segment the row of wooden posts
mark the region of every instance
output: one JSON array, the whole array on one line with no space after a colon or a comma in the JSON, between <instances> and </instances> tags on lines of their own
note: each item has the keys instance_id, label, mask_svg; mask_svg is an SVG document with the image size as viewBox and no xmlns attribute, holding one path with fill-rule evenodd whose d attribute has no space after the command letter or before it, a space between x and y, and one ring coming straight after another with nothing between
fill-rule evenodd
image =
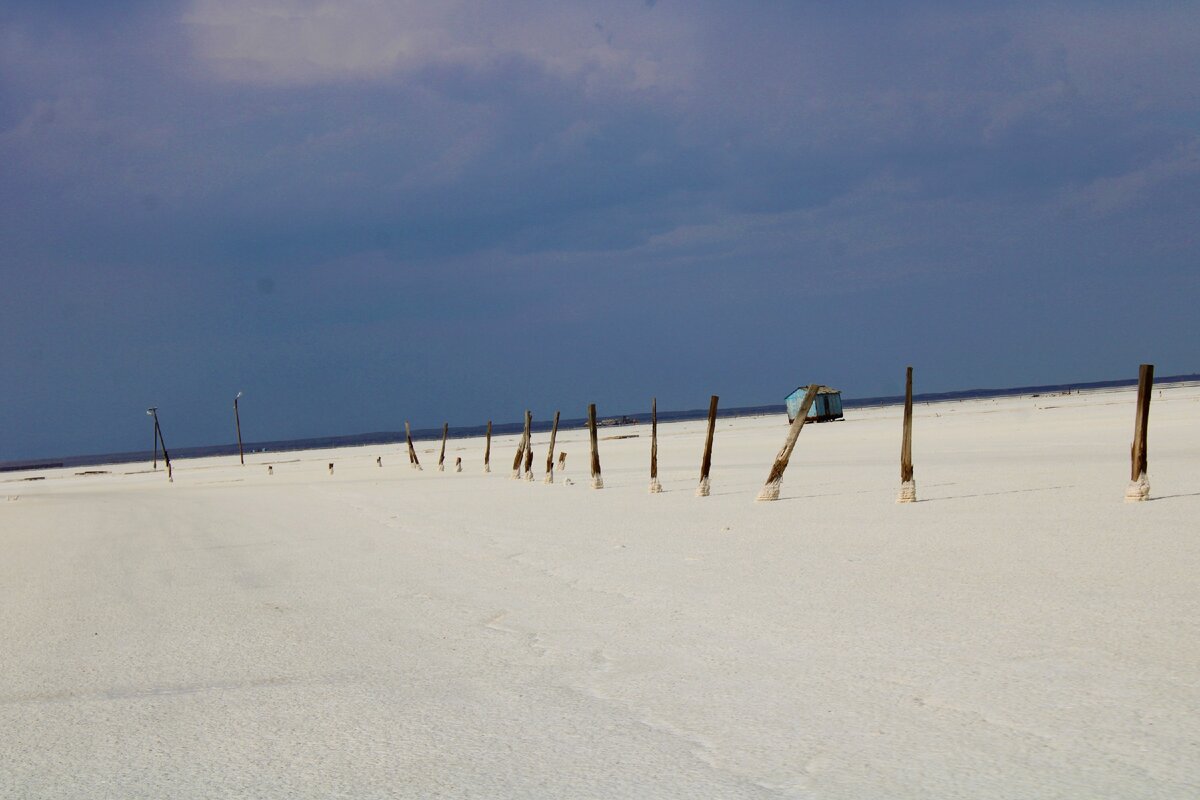
<instances>
[{"instance_id":1,"label":"row of wooden posts","mask_svg":"<svg viewBox=\"0 0 1200 800\"><path fill-rule=\"evenodd\" d=\"M1154 366L1144 363L1139 370L1134 438L1131 450L1131 479L1125 498L1129 503L1149 498L1147 443L1149 412ZM795 418L790 425L784 442L756 499L760 501L778 501L784 474L820 386L813 384L808 386ZM900 462L900 487L896 503L911 503L917 500L912 456L913 390L913 368L909 366L906 371ZM711 461L719 397L713 394L710 399L707 422L707 430L696 495L709 496ZM532 413L526 409L523 430L512 465L512 477L533 481L531 433ZM604 487L599 454L595 404L589 404L588 412L591 487L598 490ZM658 477L656 397L651 400L650 493L662 493L662 487ZM554 455L560 412L555 412L546 460L544 483L554 483ZM410 466L421 469L407 420L405 430ZM484 460L484 472L490 472L492 423L489 419L486 429ZM448 423L444 423L437 470L444 471ZM559 453L559 469L565 466L566 452ZM461 472L461 457L456 462L456 471Z\"/></svg>"}]
</instances>

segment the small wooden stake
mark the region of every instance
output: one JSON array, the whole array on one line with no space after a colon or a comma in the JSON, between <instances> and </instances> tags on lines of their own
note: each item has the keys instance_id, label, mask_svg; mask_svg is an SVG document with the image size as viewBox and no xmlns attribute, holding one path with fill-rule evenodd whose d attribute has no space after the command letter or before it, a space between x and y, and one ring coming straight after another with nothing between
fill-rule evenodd
<instances>
[{"instance_id":1,"label":"small wooden stake","mask_svg":"<svg viewBox=\"0 0 1200 800\"><path fill-rule=\"evenodd\" d=\"M490 457L492 430L492 421L489 419L486 429L486 439L484 459L484 473L490 473Z\"/></svg>"},{"instance_id":2,"label":"small wooden stake","mask_svg":"<svg viewBox=\"0 0 1200 800\"><path fill-rule=\"evenodd\" d=\"M801 430L805 423L810 409L819 389L819 384L811 384L808 388L797 415L791 424L784 444L777 456L764 486L756 498L759 501L771 501L778 500L782 478Z\"/></svg>"},{"instance_id":3,"label":"small wooden stake","mask_svg":"<svg viewBox=\"0 0 1200 800\"><path fill-rule=\"evenodd\" d=\"M407 444L410 460L410 464L414 469L421 470L419 459L416 453L411 435L409 422L405 421L405 428Z\"/></svg>"},{"instance_id":4,"label":"small wooden stake","mask_svg":"<svg viewBox=\"0 0 1200 800\"><path fill-rule=\"evenodd\" d=\"M663 489L658 477L657 442L657 427L656 398L652 398L652 420L650 466L650 476L649 493L661 493Z\"/></svg>"},{"instance_id":5,"label":"small wooden stake","mask_svg":"<svg viewBox=\"0 0 1200 800\"><path fill-rule=\"evenodd\" d=\"M696 491L696 495L702 497L709 496L710 490L709 476L711 465L711 455L714 436L719 396L713 395L710 399L707 433L704 452L702 460L699 484Z\"/></svg>"},{"instance_id":6,"label":"small wooden stake","mask_svg":"<svg viewBox=\"0 0 1200 800\"><path fill-rule=\"evenodd\" d=\"M566 459L567 461L567 455L566 451L560 451L558 459L558 467L559 471L565 471Z\"/></svg>"},{"instance_id":7,"label":"small wooden stake","mask_svg":"<svg viewBox=\"0 0 1200 800\"><path fill-rule=\"evenodd\" d=\"M913 370L910 365L906 371L906 383L900 470L901 486L896 503L911 503L916 502L916 493L911 449L912 441L912 380Z\"/></svg>"},{"instance_id":8,"label":"small wooden stake","mask_svg":"<svg viewBox=\"0 0 1200 800\"><path fill-rule=\"evenodd\" d=\"M524 479L528 481L533 481L532 466L533 458L532 443L530 439L525 448L524 459Z\"/></svg>"},{"instance_id":9,"label":"small wooden stake","mask_svg":"<svg viewBox=\"0 0 1200 800\"><path fill-rule=\"evenodd\" d=\"M514 458L511 478L516 479L520 478L525 449L529 446L530 430L532 417L530 411L526 409L525 418L524 431L520 440L518 448Z\"/></svg>"},{"instance_id":10,"label":"small wooden stake","mask_svg":"<svg viewBox=\"0 0 1200 800\"><path fill-rule=\"evenodd\" d=\"M448 423L444 422L443 429L443 435L441 445L441 449L438 462L438 471L444 471L444 464L446 444L448 433Z\"/></svg>"},{"instance_id":11,"label":"small wooden stake","mask_svg":"<svg viewBox=\"0 0 1200 800\"><path fill-rule=\"evenodd\" d=\"M461 457L456 457L455 472L460 473L462 472L462 461Z\"/></svg>"},{"instance_id":12,"label":"small wooden stake","mask_svg":"<svg viewBox=\"0 0 1200 800\"><path fill-rule=\"evenodd\" d=\"M604 488L599 456L596 420L596 404L590 404L588 410L588 424L590 440L591 460L591 488L596 489Z\"/></svg>"},{"instance_id":13,"label":"small wooden stake","mask_svg":"<svg viewBox=\"0 0 1200 800\"><path fill-rule=\"evenodd\" d=\"M546 471L544 483L549 484L554 484L553 460L556 436L560 417L560 411L556 410L551 433L546 463Z\"/></svg>"},{"instance_id":14,"label":"small wooden stake","mask_svg":"<svg viewBox=\"0 0 1200 800\"><path fill-rule=\"evenodd\" d=\"M1131 448L1131 482L1126 492L1125 498L1128 503L1148 500L1150 489L1148 478L1148 423L1153 381L1154 366L1150 364L1141 364L1139 374L1134 436Z\"/></svg>"}]
</instances>

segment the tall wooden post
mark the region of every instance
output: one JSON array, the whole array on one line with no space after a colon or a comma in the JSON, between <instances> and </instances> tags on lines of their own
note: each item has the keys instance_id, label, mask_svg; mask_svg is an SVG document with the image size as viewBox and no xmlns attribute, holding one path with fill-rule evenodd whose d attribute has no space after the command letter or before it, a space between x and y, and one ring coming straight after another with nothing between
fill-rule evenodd
<instances>
[{"instance_id":1,"label":"tall wooden post","mask_svg":"<svg viewBox=\"0 0 1200 800\"><path fill-rule=\"evenodd\" d=\"M598 451L598 441L596 421L596 404L590 404L588 410L588 421L591 455L591 488L600 489L604 488Z\"/></svg>"},{"instance_id":2,"label":"tall wooden post","mask_svg":"<svg viewBox=\"0 0 1200 800\"><path fill-rule=\"evenodd\" d=\"M1131 448L1131 481L1125 496L1127 502L1145 501L1149 498L1150 487L1148 477L1148 425L1154 368L1153 364L1141 364L1139 374L1134 436Z\"/></svg>"},{"instance_id":3,"label":"tall wooden post","mask_svg":"<svg viewBox=\"0 0 1200 800\"><path fill-rule=\"evenodd\" d=\"M796 416L791 424L784 444L777 456L764 486L756 498L759 501L771 501L778 500L782 478L797 440L819 388L819 384L810 384Z\"/></svg>"},{"instance_id":4,"label":"tall wooden post","mask_svg":"<svg viewBox=\"0 0 1200 800\"><path fill-rule=\"evenodd\" d=\"M711 458L719 396L713 395L710 399L707 433L700 474L700 481L695 494L701 497L709 496L710 490L710 483L709 476L711 465Z\"/></svg>"},{"instance_id":5,"label":"tall wooden post","mask_svg":"<svg viewBox=\"0 0 1200 800\"><path fill-rule=\"evenodd\" d=\"M554 463L554 453L556 436L560 417L560 411L556 410L552 427L546 463L546 470L544 483L549 484L554 484L554 473L553 469Z\"/></svg>"},{"instance_id":6,"label":"tall wooden post","mask_svg":"<svg viewBox=\"0 0 1200 800\"><path fill-rule=\"evenodd\" d=\"M411 467L418 470L422 469L416 452L411 435L409 422L406 420L405 425L406 438Z\"/></svg>"},{"instance_id":7,"label":"tall wooden post","mask_svg":"<svg viewBox=\"0 0 1200 800\"><path fill-rule=\"evenodd\" d=\"M531 421L531 412L526 409L524 429L517 451L515 455L512 470L512 479L519 479L521 475L521 471L525 450L529 445Z\"/></svg>"},{"instance_id":8,"label":"tall wooden post","mask_svg":"<svg viewBox=\"0 0 1200 800\"><path fill-rule=\"evenodd\" d=\"M448 433L448 423L444 422L443 429L443 433L441 445L441 449L438 462L438 471L444 471L444 464L446 444Z\"/></svg>"},{"instance_id":9,"label":"tall wooden post","mask_svg":"<svg viewBox=\"0 0 1200 800\"><path fill-rule=\"evenodd\" d=\"M910 365L906 371L906 382L900 469L901 485L896 503L911 503L916 502L916 494L912 456L912 380L913 370Z\"/></svg>"},{"instance_id":10,"label":"tall wooden post","mask_svg":"<svg viewBox=\"0 0 1200 800\"><path fill-rule=\"evenodd\" d=\"M483 471L486 473L490 473L490 457L492 430L492 421L488 420L486 428L486 439L484 459L484 467Z\"/></svg>"},{"instance_id":11,"label":"tall wooden post","mask_svg":"<svg viewBox=\"0 0 1200 800\"><path fill-rule=\"evenodd\" d=\"M657 425L656 398L652 398L651 425L650 479L649 490L650 493L661 493L663 489L658 477L657 440Z\"/></svg>"},{"instance_id":12,"label":"tall wooden post","mask_svg":"<svg viewBox=\"0 0 1200 800\"><path fill-rule=\"evenodd\" d=\"M167 471L169 482L173 482L173 470L168 451L166 447L159 422L155 413L155 427L158 440L161 445L164 463Z\"/></svg>"},{"instance_id":13,"label":"tall wooden post","mask_svg":"<svg viewBox=\"0 0 1200 800\"><path fill-rule=\"evenodd\" d=\"M234 399L233 403L235 412L235 423L239 452L239 458L242 466L244 466L244 455L242 439L240 428L240 418L238 405L238 401L242 393L238 392Z\"/></svg>"}]
</instances>

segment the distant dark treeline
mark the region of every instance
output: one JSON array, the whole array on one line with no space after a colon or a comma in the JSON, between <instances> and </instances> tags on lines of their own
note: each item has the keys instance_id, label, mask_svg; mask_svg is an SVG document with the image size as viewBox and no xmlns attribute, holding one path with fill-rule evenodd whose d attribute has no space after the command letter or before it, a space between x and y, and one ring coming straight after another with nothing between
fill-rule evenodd
<instances>
[{"instance_id":1,"label":"distant dark treeline","mask_svg":"<svg viewBox=\"0 0 1200 800\"><path fill-rule=\"evenodd\" d=\"M978 389L936 393L914 394L914 401L923 403L970 399L1003 397L1136 386L1137 378L1106 381L993 389ZM246 453L279 453L302 450L399 443L405 440L403 431L385 431L361 434L245 443ZM128 463L152 460L151 451L73 456L51 459L0 462L0 472ZM173 459L238 454L238 449L235 443L189 448L172 448ZM724 409L717 414L721 419L777 413L786 415L786 405L780 404ZM842 400L845 409L902 404L904 399L902 395ZM707 418L708 410L703 408L683 411L658 411L659 422L699 420ZM450 428L450 438L467 438L484 436L485 425ZM523 433L523 422L493 424L493 436ZM442 431L440 427L412 431L414 440L440 441ZM1155 383L1160 384L1200 381L1200 373L1156 378ZM605 418L649 422L648 412L634 412ZM561 420L560 429L586 428L586 417ZM552 420L540 421L534 420L532 432L549 432Z\"/></svg>"}]
</instances>

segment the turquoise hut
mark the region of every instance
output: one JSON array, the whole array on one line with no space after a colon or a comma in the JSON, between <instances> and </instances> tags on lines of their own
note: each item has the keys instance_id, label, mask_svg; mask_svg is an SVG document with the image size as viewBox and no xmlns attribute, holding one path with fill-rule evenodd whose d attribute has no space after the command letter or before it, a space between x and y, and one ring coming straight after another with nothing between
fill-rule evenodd
<instances>
[{"instance_id":1,"label":"turquoise hut","mask_svg":"<svg viewBox=\"0 0 1200 800\"><path fill-rule=\"evenodd\" d=\"M842 406L841 391L827 386L820 386L809 412L806 422L821 422L838 420L844 418ZM786 403L789 423L793 422L799 412L800 406L809 386L800 386L786 397Z\"/></svg>"}]
</instances>

